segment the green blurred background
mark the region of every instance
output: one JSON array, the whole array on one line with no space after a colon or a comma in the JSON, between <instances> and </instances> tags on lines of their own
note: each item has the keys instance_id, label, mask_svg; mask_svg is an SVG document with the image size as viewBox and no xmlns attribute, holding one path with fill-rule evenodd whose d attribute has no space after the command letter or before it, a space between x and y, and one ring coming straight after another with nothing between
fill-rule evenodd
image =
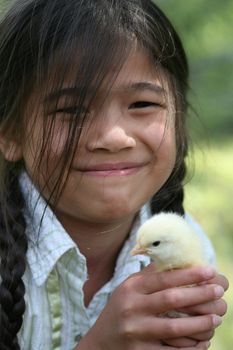
<instances>
[{"instance_id":1,"label":"green blurred background","mask_svg":"<svg viewBox=\"0 0 233 350\"><path fill-rule=\"evenodd\" d=\"M189 159L190 171L186 187L186 208L201 224L214 244L218 259L218 267L229 279L231 287L233 280L233 261L232 257L233 249L233 215L231 206L233 195L233 53L233 0L155 0L171 20L182 38L190 61L191 75L190 84L192 89L189 98L191 104L194 108L196 113L190 111L189 120L189 126L193 147L193 151ZM230 286L226 296L229 307L228 313L224 318L223 325L217 329L211 348L213 350L233 350L233 294ZM0 9L4 4L9 4L10 0L0 0Z\"/></svg>"},{"instance_id":2,"label":"green blurred background","mask_svg":"<svg viewBox=\"0 0 233 350\"><path fill-rule=\"evenodd\" d=\"M193 151L189 159L190 171L186 187L186 208L200 223L211 239L216 249L219 270L223 272L229 279L230 287L226 295L228 305L228 312L224 319L222 326L217 329L215 337L210 348L214 350L233 350L233 293L231 287L233 283L233 215L231 206L233 197L233 0L154 0L164 11L175 26L182 39L190 62L191 76L190 82L191 88L189 100L196 113L190 112L189 119L189 126L193 147Z\"/></svg>"}]
</instances>

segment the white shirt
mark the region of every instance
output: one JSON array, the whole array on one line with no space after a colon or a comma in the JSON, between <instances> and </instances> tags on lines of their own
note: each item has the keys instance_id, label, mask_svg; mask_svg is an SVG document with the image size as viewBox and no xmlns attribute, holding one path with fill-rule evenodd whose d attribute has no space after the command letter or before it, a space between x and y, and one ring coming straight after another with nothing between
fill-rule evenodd
<instances>
[{"instance_id":1,"label":"white shirt","mask_svg":"<svg viewBox=\"0 0 233 350\"><path fill-rule=\"evenodd\" d=\"M27 254L27 267L24 277L24 281L26 288L26 310L23 325L20 331L19 338L21 349L26 350L73 350L80 340L92 326L105 306L114 289L133 273L137 272L150 263L149 257L140 255L131 257L130 251L135 244L136 231L141 224L151 216L149 206L145 205L141 210L128 238L125 243L117 259L114 275L111 280L100 289L95 295L86 309L84 305L83 287L88 278L86 260L79 250L77 246L59 222L51 210L46 204L30 181L27 175L23 174L21 178L21 185L27 205L26 215L27 225L27 233L29 240L29 246ZM215 255L211 243L199 227L188 215L187 219L201 237L203 241L209 261L213 264L215 260Z\"/></svg>"}]
</instances>

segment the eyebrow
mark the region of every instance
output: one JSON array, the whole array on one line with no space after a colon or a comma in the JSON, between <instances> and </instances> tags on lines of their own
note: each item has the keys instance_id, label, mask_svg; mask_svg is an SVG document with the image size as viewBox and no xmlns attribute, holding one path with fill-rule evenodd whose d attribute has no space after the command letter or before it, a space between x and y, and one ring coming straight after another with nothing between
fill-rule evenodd
<instances>
[{"instance_id":1,"label":"eyebrow","mask_svg":"<svg viewBox=\"0 0 233 350\"><path fill-rule=\"evenodd\" d=\"M81 94L82 88L78 87L68 87L55 91L53 91L46 96L44 100L45 103L47 103L51 102L55 100L55 101L64 96L77 96Z\"/></svg>"},{"instance_id":2,"label":"eyebrow","mask_svg":"<svg viewBox=\"0 0 233 350\"><path fill-rule=\"evenodd\" d=\"M146 81L144 81L140 82L132 83L127 86L123 87L123 90L128 91L144 91L149 90L149 91L161 94L165 92L165 89L161 86L155 83L150 82Z\"/></svg>"},{"instance_id":3,"label":"eyebrow","mask_svg":"<svg viewBox=\"0 0 233 350\"><path fill-rule=\"evenodd\" d=\"M146 81L141 81L143 82L139 82L131 83L127 85L120 86L116 88L117 91L121 90L125 92L136 91L136 92L141 91L150 91L159 94L165 93L165 89L161 86L155 83L150 82ZM79 87L75 86L76 87L66 87L56 91L54 91L50 93L45 97L44 102L47 103L51 102L60 98L64 96L77 96L81 94L83 88Z\"/></svg>"}]
</instances>

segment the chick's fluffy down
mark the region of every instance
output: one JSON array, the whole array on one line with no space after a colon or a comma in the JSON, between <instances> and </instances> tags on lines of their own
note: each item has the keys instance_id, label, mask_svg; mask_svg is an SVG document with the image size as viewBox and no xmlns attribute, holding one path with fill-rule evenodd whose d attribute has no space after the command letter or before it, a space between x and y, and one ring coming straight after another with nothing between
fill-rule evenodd
<instances>
[{"instance_id":1,"label":"chick's fluffy down","mask_svg":"<svg viewBox=\"0 0 233 350\"><path fill-rule=\"evenodd\" d=\"M205 256L204 249L201 239L195 232L190 225L186 222L184 218L174 213L162 213L152 217L143 224L139 229L137 236L137 243L131 253L134 255L139 254L145 254L151 257L152 260L155 261L158 271L195 266L208 264Z\"/></svg>"}]
</instances>

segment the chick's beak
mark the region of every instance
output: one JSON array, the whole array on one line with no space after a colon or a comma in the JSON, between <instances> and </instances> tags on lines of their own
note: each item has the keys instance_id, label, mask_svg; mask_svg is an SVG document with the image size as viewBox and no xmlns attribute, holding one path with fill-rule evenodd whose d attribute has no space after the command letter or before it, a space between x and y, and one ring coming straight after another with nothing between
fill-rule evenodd
<instances>
[{"instance_id":1,"label":"chick's beak","mask_svg":"<svg viewBox=\"0 0 233 350\"><path fill-rule=\"evenodd\" d=\"M135 244L137 245L130 251L132 252L130 252L132 256L134 256L140 254L145 254L147 253L147 249L143 247L142 248L139 244Z\"/></svg>"}]
</instances>

